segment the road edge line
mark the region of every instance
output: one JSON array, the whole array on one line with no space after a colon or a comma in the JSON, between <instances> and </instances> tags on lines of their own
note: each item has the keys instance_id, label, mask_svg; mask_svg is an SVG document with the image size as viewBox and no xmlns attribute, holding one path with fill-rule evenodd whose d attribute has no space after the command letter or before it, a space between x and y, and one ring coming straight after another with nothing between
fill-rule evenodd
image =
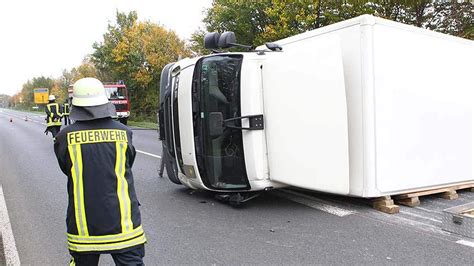
<instances>
[{"instance_id":1,"label":"road edge line","mask_svg":"<svg viewBox=\"0 0 474 266\"><path fill-rule=\"evenodd\" d=\"M162 158L161 156L150 153L136 149L136 152L141 153L145 155L146 155L160 159Z\"/></svg>"},{"instance_id":2,"label":"road edge line","mask_svg":"<svg viewBox=\"0 0 474 266\"><path fill-rule=\"evenodd\" d=\"M474 248L474 242L469 241L462 239L455 242L458 244L459 244L470 247Z\"/></svg>"},{"instance_id":3,"label":"road edge line","mask_svg":"<svg viewBox=\"0 0 474 266\"><path fill-rule=\"evenodd\" d=\"M6 265L21 265L12 230L7 208L2 186L0 184L0 229L3 245L5 259Z\"/></svg>"},{"instance_id":4,"label":"road edge line","mask_svg":"<svg viewBox=\"0 0 474 266\"><path fill-rule=\"evenodd\" d=\"M338 203L332 202L311 196L301 193L293 191L286 189L280 189L278 190L273 190L272 193L273 195L298 203L327 213L333 215L340 217L344 217L358 213L357 211L349 208L340 206Z\"/></svg>"}]
</instances>

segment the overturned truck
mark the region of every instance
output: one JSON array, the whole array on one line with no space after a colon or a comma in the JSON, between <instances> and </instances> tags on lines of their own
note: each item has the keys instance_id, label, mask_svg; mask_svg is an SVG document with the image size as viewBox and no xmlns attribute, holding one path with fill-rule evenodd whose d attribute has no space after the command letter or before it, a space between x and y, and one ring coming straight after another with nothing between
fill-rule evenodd
<instances>
[{"instance_id":1,"label":"overturned truck","mask_svg":"<svg viewBox=\"0 0 474 266\"><path fill-rule=\"evenodd\" d=\"M472 74L474 67L474 42L370 16L364 15L359 17L294 36L245 52L229 52L215 51L209 55L168 64L162 71L160 107L160 135L162 139L164 160L170 181L195 189L202 189L231 194L272 189L289 186L337 194L368 198L473 182L473 120L474 92ZM223 49L237 45L233 33L215 34L207 35L205 42L209 48Z\"/></svg>"}]
</instances>

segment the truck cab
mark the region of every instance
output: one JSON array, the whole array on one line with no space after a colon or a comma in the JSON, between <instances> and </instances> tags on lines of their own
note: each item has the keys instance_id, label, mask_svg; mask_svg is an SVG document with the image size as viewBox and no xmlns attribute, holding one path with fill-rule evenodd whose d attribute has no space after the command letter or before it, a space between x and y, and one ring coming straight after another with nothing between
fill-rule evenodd
<instances>
[{"instance_id":1,"label":"truck cab","mask_svg":"<svg viewBox=\"0 0 474 266\"><path fill-rule=\"evenodd\" d=\"M167 66L162 72L160 104L160 137L163 143L163 153L168 176L173 183L180 183L192 188L223 192L239 192L260 190L276 186L268 178L265 173L264 146L256 147L258 152L250 145L248 149L248 156L254 152L260 153L262 161L246 164L244 148L244 133L248 145L252 142L254 138L262 137L263 131L263 120L260 130L248 129L243 129L241 125L246 125L248 118L242 118L241 99L241 82L244 54L239 53L211 55L199 58L185 59ZM254 60L253 64L248 66L258 70L258 60ZM250 53L246 55L251 57L255 55Z\"/></svg>"},{"instance_id":2,"label":"truck cab","mask_svg":"<svg viewBox=\"0 0 474 266\"><path fill-rule=\"evenodd\" d=\"M111 82L109 83L104 83L105 92L110 102L115 105L117 117L116 118L122 123L126 125L130 114L130 102L126 85L122 82Z\"/></svg>"},{"instance_id":3,"label":"truck cab","mask_svg":"<svg viewBox=\"0 0 474 266\"><path fill-rule=\"evenodd\" d=\"M347 126L344 87L340 55L336 56L332 65L325 61L326 68L317 60L305 70L292 66L309 56L284 53L268 50L237 53L218 53L191 59L185 59L166 66L162 73L161 107L159 116L163 118L160 124L166 168L169 178L175 183L181 183L190 188L230 193L250 192L266 190L292 185L309 188L347 193L348 183L342 182L344 187L336 187L329 183L307 176L314 175L315 168L331 176L332 183L348 176ZM291 84L286 81L290 78L295 86L306 84L315 78L312 74L315 69L323 72L321 77L333 79L327 87L314 90L312 94L319 94L318 102L325 103L320 107L308 105L300 106L311 100L301 99L302 95L291 92ZM295 122L307 120L303 113L311 109L317 110L325 107L325 118L322 114L311 117L315 120L323 119L324 123L315 123L309 128L316 131L312 134L316 137L306 141L299 139L298 135L304 135L293 126ZM313 158L324 157L329 158L324 161L337 160L324 166L320 164L309 163ZM321 149L301 152L305 142L308 147L322 143ZM285 112L285 104L289 111L299 105L302 112L300 118L296 112ZM315 55L323 59L334 55L326 52ZM294 169L289 161L298 161L302 168ZM332 168L334 164L342 165L335 172ZM279 148L290 149L286 154ZM330 148L333 155L326 156ZM326 137L318 140L317 136ZM269 167L275 169L273 174ZM306 90L313 90L307 86Z\"/></svg>"}]
</instances>

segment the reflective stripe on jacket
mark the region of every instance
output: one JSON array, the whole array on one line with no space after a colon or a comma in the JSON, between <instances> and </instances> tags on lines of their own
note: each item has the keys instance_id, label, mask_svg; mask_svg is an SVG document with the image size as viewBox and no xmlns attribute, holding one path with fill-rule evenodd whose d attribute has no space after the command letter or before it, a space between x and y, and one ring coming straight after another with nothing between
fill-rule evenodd
<instances>
[{"instance_id":1,"label":"reflective stripe on jacket","mask_svg":"<svg viewBox=\"0 0 474 266\"><path fill-rule=\"evenodd\" d=\"M136 153L132 143L132 133L129 128L109 118L88 121L79 121L62 130L56 137L55 150L58 162L62 170L68 177L68 189L69 201L67 213L67 237L69 250L79 252L92 252L105 253L130 248L145 243L146 239L141 223L141 219L131 169Z\"/></svg>"},{"instance_id":2,"label":"reflective stripe on jacket","mask_svg":"<svg viewBox=\"0 0 474 266\"><path fill-rule=\"evenodd\" d=\"M63 115L70 115L70 105L68 103L64 103L63 106Z\"/></svg>"},{"instance_id":3,"label":"reflective stripe on jacket","mask_svg":"<svg viewBox=\"0 0 474 266\"><path fill-rule=\"evenodd\" d=\"M60 111L59 104L57 103L48 103L45 108L46 116L47 127L54 126L60 126L62 125L61 120L62 115Z\"/></svg>"}]
</instances>

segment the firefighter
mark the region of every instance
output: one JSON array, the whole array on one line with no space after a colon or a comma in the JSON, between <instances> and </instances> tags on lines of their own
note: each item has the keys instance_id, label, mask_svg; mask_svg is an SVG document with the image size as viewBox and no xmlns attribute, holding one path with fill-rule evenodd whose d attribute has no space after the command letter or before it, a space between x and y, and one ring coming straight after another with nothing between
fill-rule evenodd
<instances>
[{"instance_id":1,"label":"firefighter","mask_svg":"<svg viewBox=\"0 0 474 266\"><path fill-rule=\"evenodd\" d=\"M69 100L66 100L63 105L63 109L62 107L63 112L62 113L64 121L64 125L66 126L70 124L71 124L69 117L70 113L70 107Z\"/></svg>"},{"instance_id":2,"label":"firefighter","mask_svg":"<svg viewBox=\"0 0 474 266\"><path fill-rule=\"evenodd\" d=\"M62 116L59 104L57 103L54 95L49 95L48 99L49 103L45 107L47 127L44 134L48 134L50 131L54 139L56 136L59 132L62 124L61 120Z\"/></svg>"},{"instance_id":3,"label":"firefighter","mask_svg":"<svg viewBox=\"0 0 474 266\"><path fill-rule=\"evenodd\" d=\"M70 265L97 265L101 254L111 254L116 265L143 265L146 238L141 223L141 218L131 169L135 158L136 152L132 142L132 130L111 118L116 112L113 104L108 101L103 84L95 78L84 78L77 81L73 86L73 96L70 116L75 123L63 129L57 136L54 147L59 166L68 179L67 239L69 251L72 256Z\"/></svg>"}]
</instances>

